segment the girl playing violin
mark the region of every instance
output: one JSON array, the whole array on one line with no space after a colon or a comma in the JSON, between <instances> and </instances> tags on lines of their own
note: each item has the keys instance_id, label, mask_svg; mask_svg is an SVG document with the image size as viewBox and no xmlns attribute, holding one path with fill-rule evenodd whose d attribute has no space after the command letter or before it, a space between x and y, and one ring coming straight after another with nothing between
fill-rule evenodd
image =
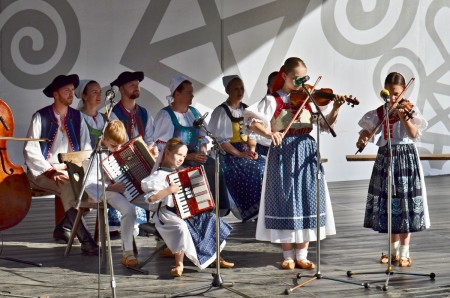
<instances>
[{"instance_id":1,"label":"girl playing violin","mask_svg":"<svg viewBox=\"0 0 450 298\"><path fill-rule=\"evenodd\" d=\"M143 191L147 193L145 197L147 202L151 205L158 206L154 221L157 229L170 250L175 253L175 266L171 271L171 275L175 277L181 276L184 268L183 261L185 254L199 269L204 269L215 261L216 255L215 221L220 220L220 232L221 250L225 245L225 240L233 228L222 219L217 219L214 213L205 212L188 219L184 220L177 216L171 194L179 192L180 189L178 185L173 183L169 185L166 181L167 175L173 172L182 165L186 157L188 150L187 146L179 139L173 138L166 142L161 162L160 167L148 177L143 179L141 183ZM218 262L222 268L231 268L235 265L222 259Z\"/></svg>"},{"instance_id":2,"label":"girl playing violin","mask_svg":"<svg viewBox=\"0 0 450 298\"><path fill-rule=\"evenodd\" d=\"M251 130L273 141L269 150L257 225L256 236L257 240L281 243L283 255L283 261L281 265L282 269L292 269L296 266L303 269L315 269L315 264L307 259L309 241L317 241L316 200L316 175L317 169L316 152L317 148L314 138L310 135L313 125L312 113L313 109L310 103L306 104L301 116L295 120L283 139L283 132L295 113L295 108L291 112L290 99L291 91L301 89L293 83L296 77L305 77L307 73L306 65L300 58L292 57L286 60L277 75L273 88L276 92L268 95L260 102L246 109L244 115ZM328 235L335 234L334 218L322 167L320 173L320 214L321 240ZM340 107L345 101L344 96L336 96L331 111L326 117L331 126L335 123Z\"/></svg>"},{"instance_id":3,"label":"girl playing violin","mask_svg":"<svg viewBox=\"0 0 450 298\"><path fill-rule=\"evenodd\" d=\"M419 139L423 131L427 126L427 122L419 112L415 111L414 118L410 118L402 106L398 104L398 108L394 113L394 117L390 118L389 125L392 147L392 167L393 171L392 204L392 235L390 241L391 261L402 267L411 266L412 260L409 254L409 245L411 237L411 233L425 230L430 224L423 173L417 150L414 142ZM389 155L387 126L383 121L380 131L381 135L376 143L379 147L371 177L368 191L364 223L364 227L372 229L381 233L388 233L387 214ZM367 112L358 123L362 128L356 146L360 148L369 141L368 137L376 126L385 119L383 105L377 109ZM405 88L405 79L400 73L392 72L385 78L385 89L389 91L390 96L389 107L393 106L396 102L402 100L398 97ZM388 263L388 256L383 253L379 261L384 264Z\"/></svg>"}]
</instances>

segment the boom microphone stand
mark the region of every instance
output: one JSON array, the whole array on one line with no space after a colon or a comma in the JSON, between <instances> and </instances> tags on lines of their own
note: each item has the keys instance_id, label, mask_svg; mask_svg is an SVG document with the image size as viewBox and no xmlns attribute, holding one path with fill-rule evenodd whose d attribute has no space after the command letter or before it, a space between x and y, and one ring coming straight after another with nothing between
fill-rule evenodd
<instances>
[{"instance_id":1,"label":"boom microphone stand","mask_svg":"<svg viewBox=\"0 0 450 298\"><path fill-rule=\"evenodd\" d=\"M404 275L429 276L433 281L436 273L424 274L420 273L404 272L395 272L392 266L391 247L390 245L392 233L392 196L394 184L393 175L392 150L392 146L391 135L389 127L389 110L388 103L389 95L383 93L384 89L381 93L382 96L385 101L384 108L385 122L387 129L388 162L388 192L387 196L388 230L388 265L386 271L370 272L357 272L347 271L347 276L350 277L353 275L362 274L373 274L384 273L387 275L386 280L383 286L383 291L387 291L390 278L390 276L395 274Z\"/></svg>"},{"instance_id":2,"label":"boom microphone stand","mask_svg":"<svg viewBox=\"0 0 450 298\"><path fill-rule=\"evenodd\" d=\"M316 231L317 235L316 250L316 273L313 275L303 275L306 277L310 277L310 279L291 288L285 289L285 294L287 295L299 288L315 280L320 279L326 279L360 286L369 287L369 284L365 283L361 283L350 281L338 279L328 276L323 275L320 271L320 226L320 187L321 175L320 171L321 167L320 142L320 125L319 121L321 117L331 133L336 138L336 134L321 111L315 100L309 91L305 86L306 80L300 80L302 86L315 106L317 112L313 114L313 119L317 124L317 135L316 139L317 147L316 156L317 162L316 185ZM300 279L302 277L301 273L297 273L297 279Z\"/></svg>"},{"instance_id":3,"label":"boom microphone stand","mask_svg":"<svg viewBox=\"0 0 450 298\"><path fill-rule=\"evenodd\" d=\"M105 176L103 172L103 166L101 154L104 150L101 146L101 141L103 137L105 130L109 122L110 114L115 103L113 100L115 96L115 92L114 89L111 89L106 92L106 100L110 100L109 106L106 110L106 120L102 132L98 138L95 150L93 151L89 160L88 168L87 168L79 195L77 199L78 201L76 208L78 212L81 204L81 200L85 189L88 178L90 173L93 168L94 160L98 158L98 165L102 183L102 190L103 212L104 219L106 231L105 232L107 239L108 254L108 258L110 270L110 282L112 293L112 297L115 298L116 296L116 283L114 274L114 270L112 256L111 242L109 230L107 209L108 210L106 198ZM98 207L97 210L101 210ZM101 228L99 225L99 229ZM99 254L99 258L101 257Z\"/></svg>"},{"instance_id":4,"label":"boom microphone stand","mask_svg":"<svg viewBox=\"0 0 450 298\"><path fill-rule=\"evenodd\" d=\"M249 298L251 297L232 289L233 283L224 283L222 277L220 273L220 228L219 205L219 188L220 154L224 155L226 153L217 141L215 137L208 130L205 126L203 120L206 117L207 113L201 117L201 121L194 122L194 126L204 129L206 133L212 140L214 145L212 149L215 153L215 204L216 226L216 272L213 276L213 282L209 285L200 287L185 291L172 294L165 295L165 297L181 297L193 292L197 292L202 291L201 293L205 293L209 291L214 288L216 289L223 288L234 293L243 297Z\"/></svg>"}]
</instances>

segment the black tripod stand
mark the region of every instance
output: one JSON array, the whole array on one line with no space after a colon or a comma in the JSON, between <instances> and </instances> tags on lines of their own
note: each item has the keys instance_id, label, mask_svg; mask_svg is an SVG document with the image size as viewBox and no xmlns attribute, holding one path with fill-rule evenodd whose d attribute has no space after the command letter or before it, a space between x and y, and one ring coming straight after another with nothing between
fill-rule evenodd
<instances>
[{"instance_id":1,"label":"black tripod stand","mask_svg":"<svg viewBox=\"0 0 450 298\"><path fill-rule=\"evenodd\" d=\"M350 277L353 275L362 274L372 274L385 273L387 276L385 282L383 286L383 291L387 291L389 284L390 276L395 274L404 275L425 276L429 276L432 281L435 277L435 273L426 274L422 273L402 272L394 271L392 265L392 259L391 248L390 244L392 235L392 196L394 184L393 176L392 149L391 133L389 127L389 110L388 106L389 102L389 95L385 96L383 94L384 89L381 93L385 101L384 108L385 121L387 133L388 158L388 182L387 205L387 213L388 217L387 221L388 235L388 260L387 267L385 271L366 272L359 272L347 271L347 276Z\"/></svg>"},{"instance_id":2,"label":"black tripod stand","mask_svg":"<svg viewBox=\"0 0 450 298\"><path fill-rule=\"evenodd\" d=\"M116 284L112 256L111 242L109 230L107 209L108 210L107 202L106 198L105 175L103 171L102 152L108 151L101 147L101 141L103 137L105 130L109 122L110 117L109 117L115 102L113 100L115 96L115 91L112 89L107 91L106 96L106 100L110 101L108 110L106 108L106 119L109 119L105 123L101 134L98 138L97 144L95 149L92 153L89 162L84 178L78 198L77 197L78 202L76 208L79 212L81 202L89 175L94 167L94 161L99 169L97 172L99 172L101 177L102 200L103 208L103 214L98 214L98 216L103 216L105 224L105 232L107 240L108 256L109 256L108 260L110 269L110 282L112 293L112 297L115 298L116 296ZM100 278L100 269L99 271L99 280ZM101 210L98 207L97 210ZM99 261L101 256L99 255ZM99 225L99 229L101 228Z\"/></svg>"},{"instance_id":3,"label":"black tripod stand","mask_svg":"<svg viewBox=\"0 0 450 298\"><path fill-rule=\"evenodd\" d=\"M223 288L236 294L241 295L239 296L249 298L251 297L232 289L233 283L224 283L222 277L220 273L220 228L219 205L219 196L220 192L219 190L220 154L225 154L225 152L215 138L207 129L202 121L196 125L203 128L208 136L212 139L214 145L212 149L215 153L215 201L216 229L216 272L213 276L213 279L210 285L203 286L185 291L172 294L165 295L165 297L181 297L194 292L205 293L213 289L218 289ZM201 117L204 118L205 116Z\"/></svg>"},{"instance_id":4,"label":"black tripod stand","mask_svg":"<svg viewBox=\"0 0 450 298\"><path fill-rule=\"evenodd\" d=\"M321 184L320 182L322 178L320 172L321 166L320 143L320 125L319 121L321 117L333 136L336 137L336 134L321 111L312 95L311 94L304 84L306 82L302 82L302 87L307 93L309 97L314 104L316 108L317 112L313 114L313 119L317 124L317 133L316 142L317 146L316 157L317 161L316 184L316 226L317 224L316 232L317 236L316 249L316 273L313 275L304 275L305 277L309 277L310 279L291 288L285 289L285 294L287 295L299 288L315 280L320 279L326 279L355 285L360 286L369 287L369 283L361 283L334 278L329 276L323 275L320 270L320 233L321 235L320 226L320 190ZM299 279L303 276L299 272L296 277Z\"/></svg>"}]
</instances>

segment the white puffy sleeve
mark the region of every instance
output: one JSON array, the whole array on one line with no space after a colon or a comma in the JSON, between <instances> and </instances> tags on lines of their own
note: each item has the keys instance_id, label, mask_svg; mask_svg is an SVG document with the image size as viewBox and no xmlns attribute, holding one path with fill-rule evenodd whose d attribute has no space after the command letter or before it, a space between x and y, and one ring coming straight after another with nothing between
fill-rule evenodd
<instances>
[{"instance_id":1,"label":"white puffy sleeve","mask_svg":"<svg viewBox=\"0 0 450 298\"><path fill-rule=\"evenodd\" d=\"M162 109L158 113L155 118L154 125L154 132L153 136L156 143L158 147L159 152L163 152L166 142L173 137L174 133L174 126L172 122L171 118L169 114L166 110Z\"/></svg>"},{"instance_id":2,"label":"white puffy sleeve","mask_svg":"<svg viewBox=\"0 0 450 298\"><path fill-rule=\"evenodd\" d=\"M232 137L233 132L232 131L232 124L224 108L220 106L217 106L212 113L211 118L208 124L208 127L212 135L216 137L219 143L224 143L229 142Z\"/></svg>"}]
</instances>

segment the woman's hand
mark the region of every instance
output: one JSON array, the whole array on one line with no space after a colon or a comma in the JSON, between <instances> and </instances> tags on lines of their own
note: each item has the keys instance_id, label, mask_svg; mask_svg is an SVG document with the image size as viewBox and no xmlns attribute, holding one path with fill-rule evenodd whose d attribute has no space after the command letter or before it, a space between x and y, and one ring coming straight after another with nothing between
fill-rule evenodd
<instances>
[{"instance_id":1,"label":"woman's hand","mask_svg":"<svg viewBox=\"0 0 450 298\"><path fill-rule=\"evenodd\" d=\"M196 153L191 153L187 154L186 159L186 160L204 164L205 163L206 163L208 156L204 153L200 153L194 152Z\"/></svg>"},{"instance_id":2,"label":"woman's hand","mask_svg":"<svg viewBox=\"0 0 450 298\"><path fill-rule=\"evenodd\" d=\"M360 135L356 144L357 148L359 148L364 147L367 143L369 139L370 132L363 130L360 134Z\"/></svg>"}]
</instances>

